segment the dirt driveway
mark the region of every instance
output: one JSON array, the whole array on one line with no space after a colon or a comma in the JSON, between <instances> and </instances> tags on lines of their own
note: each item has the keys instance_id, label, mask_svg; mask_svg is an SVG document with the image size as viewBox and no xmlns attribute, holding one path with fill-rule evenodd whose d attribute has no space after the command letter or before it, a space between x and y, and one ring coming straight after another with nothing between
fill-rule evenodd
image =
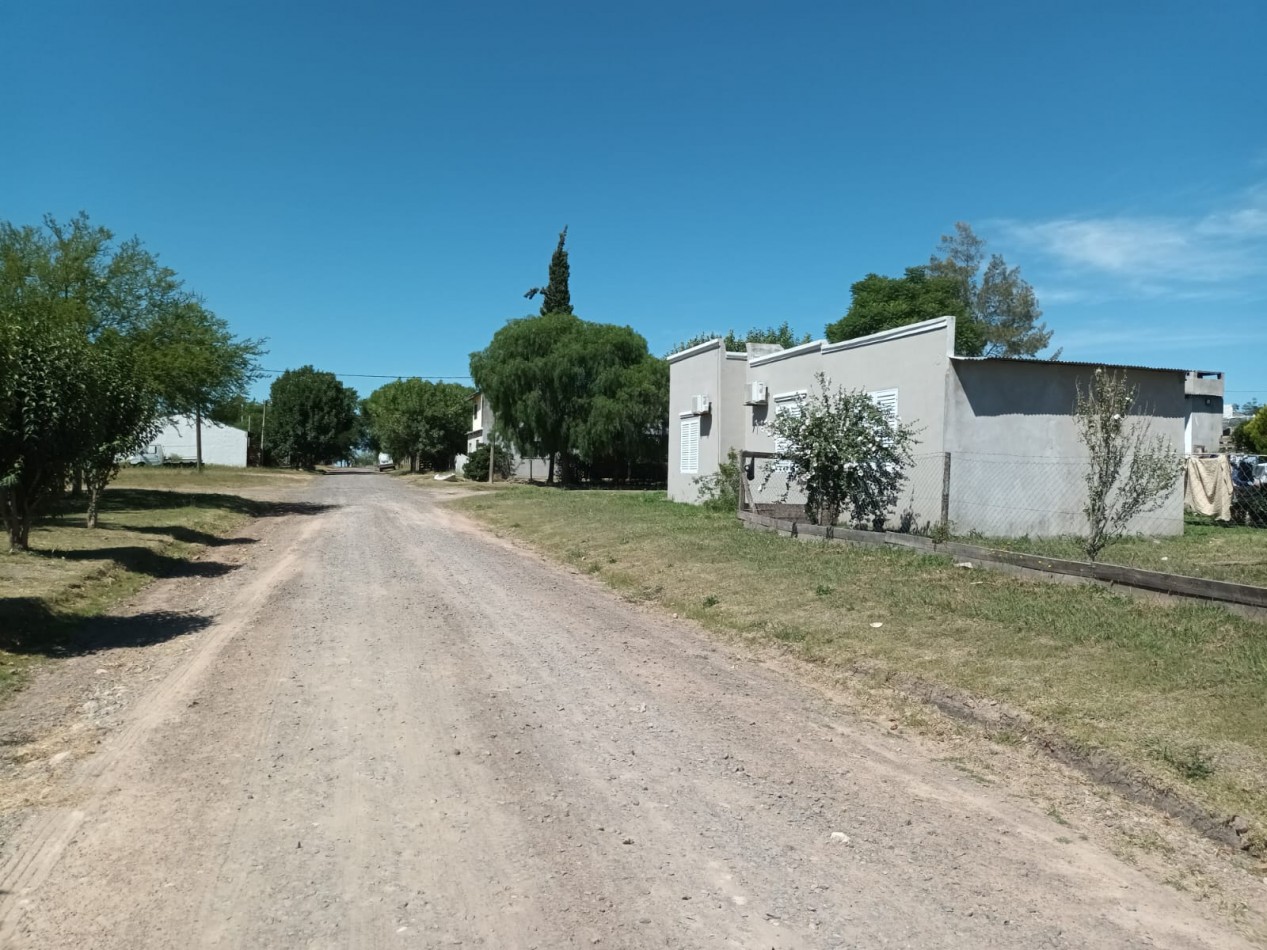
<instances>
[{"instance_id":1,"label":"dirt driveway","mask_svg":"<svg viewBox=\"0 0 1267 950\"><path fill-rule=\"evenodd\" d=\"M1245 947L1184 894L1154 883L1092 842L1060 839L1061 827L1031 806L918 754L910 744L851 719L813 692L730 651L688 625L631 607L592 582L492 539L390 476L342 474L316 480L304 496L312 507L257 523L209 556L225 568L157 583L119 619L103 622L102 651L60 664L0 714L0 739L15 749L3 777L13 820L0 854L0 946L39 948L506 948Z\"/></svg>"}]
</instances>

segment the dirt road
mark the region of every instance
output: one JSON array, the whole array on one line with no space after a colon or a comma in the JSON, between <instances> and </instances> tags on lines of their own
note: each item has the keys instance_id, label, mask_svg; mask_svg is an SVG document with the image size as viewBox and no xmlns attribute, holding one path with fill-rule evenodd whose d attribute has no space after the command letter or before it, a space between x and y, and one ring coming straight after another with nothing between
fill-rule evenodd
<instances>
[{"instance_id":1,"label":"dirt road","mask_svg":"<svg viewBox=\"0 0 1267 950\"><path fill-rule=\"evenodd\" d=\"M156 584L112 629L132 632L40 680L0 718L0 732L42 748L44 785L0 850L0 946L39 948L508 948L1241 947L1240 938L1200 915L1195 903L1114 859L1094 841L1060 840L1061 828L1038 810L913 753L910 744L850 720L816 694L731 652L684 623L632 608L592 582L486 537L423 493L386 476L347 474L318 479L305 495L312 508L258 523L208 557L225 567ZM35 716L64 718L55 737L32 739ZM87 678L94 692L62 695Z\"/></svg>"}]
</instances>

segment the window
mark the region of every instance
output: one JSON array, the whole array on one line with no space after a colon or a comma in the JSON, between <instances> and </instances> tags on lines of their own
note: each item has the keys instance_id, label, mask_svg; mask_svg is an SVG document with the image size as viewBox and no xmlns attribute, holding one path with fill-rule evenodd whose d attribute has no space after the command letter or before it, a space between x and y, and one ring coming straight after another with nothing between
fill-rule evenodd
<instances>
[{"instance_id":1,"label":"window","mask_svg":"<svg viewBox=\"0 0 1267 950\"><path fill-rule=\"evenodd\" d=\"M680 472L684 474L696 474L699 470L699 455L700 421L699 416L681 419L681 433Z\"/></svg>"},{"instance_id":2,"label":"window","mask_svg":"<svg viewBox=\"0 0 1267 950\"><path fill-rule=\"evenodd\" d=\"M888 418L890 425L897 425L899 420L898 411L898 389L893 389L869 392L869 396Z\"/></svg>"},{"instance_id":3,"label":"window","mask_svg":"<svg viewBox=\"0 0 1267 950\"><path fill-rule=\"evenodd\" d=\"M803 413L804 407L802 401L806 394L802 393L776 395L774 409L776 415L789 414L800 417ZM776 434L774 438L773 452L781 455L788 447L787 441ZM788 461L779 461L775 463L775 471L786 472L792 467Z\"/></svg>"}]
</instances>

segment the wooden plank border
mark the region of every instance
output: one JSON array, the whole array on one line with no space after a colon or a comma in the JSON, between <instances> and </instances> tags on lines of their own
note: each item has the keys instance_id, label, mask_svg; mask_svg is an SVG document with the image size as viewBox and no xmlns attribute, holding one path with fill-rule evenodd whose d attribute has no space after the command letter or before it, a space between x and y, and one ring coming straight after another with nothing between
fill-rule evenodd
<instances>
[{"instance_id":1,"label":"wooden plank border","mask_svg":"<svg viewBox=\"0 0 1267 950\"><path fill-rule=\"evenodd\" d=\"M737 514L746 527L775 532L784 535L871 546L901 547L971 562L975 566L1055 580L1101 583L1133 592L1214 603L1237 608L1237 612L1267 620L1267 588L1106 564L1061 559L953 542L936 542L926 537L892 532L871 532L839 527L827 527L796 521L777 519L742 509Z\"/></svg>"}]
</instances>

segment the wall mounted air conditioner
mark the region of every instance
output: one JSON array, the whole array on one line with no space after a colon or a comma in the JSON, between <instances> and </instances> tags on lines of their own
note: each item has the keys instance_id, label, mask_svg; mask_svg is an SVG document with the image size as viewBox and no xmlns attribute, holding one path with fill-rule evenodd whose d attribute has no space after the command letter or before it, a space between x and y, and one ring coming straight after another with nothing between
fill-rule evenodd
<instances>
[{"instance_id":1,"label":"wall mounted air conditioner","mask_svg":"<svg viewBox=\"0 0 1267 950\"><path fill-rule=\"evenodd\" d=\"M765 405L768 401L767 385L763 382L752 382L747 384L746 391L745 405Z\"/></svg>"},{"instance_id":2,"label":"wall mounted air conditioner","mask_svg":"<svg viewBox=\"0 0 1267 950\"><path fill-rule=\"evenodd\" d=\"M711 413L711 401L708 395L695 395L693 398L693 408L692 410L695 415L702 415Z\"/></svg>"}]
</instances>

